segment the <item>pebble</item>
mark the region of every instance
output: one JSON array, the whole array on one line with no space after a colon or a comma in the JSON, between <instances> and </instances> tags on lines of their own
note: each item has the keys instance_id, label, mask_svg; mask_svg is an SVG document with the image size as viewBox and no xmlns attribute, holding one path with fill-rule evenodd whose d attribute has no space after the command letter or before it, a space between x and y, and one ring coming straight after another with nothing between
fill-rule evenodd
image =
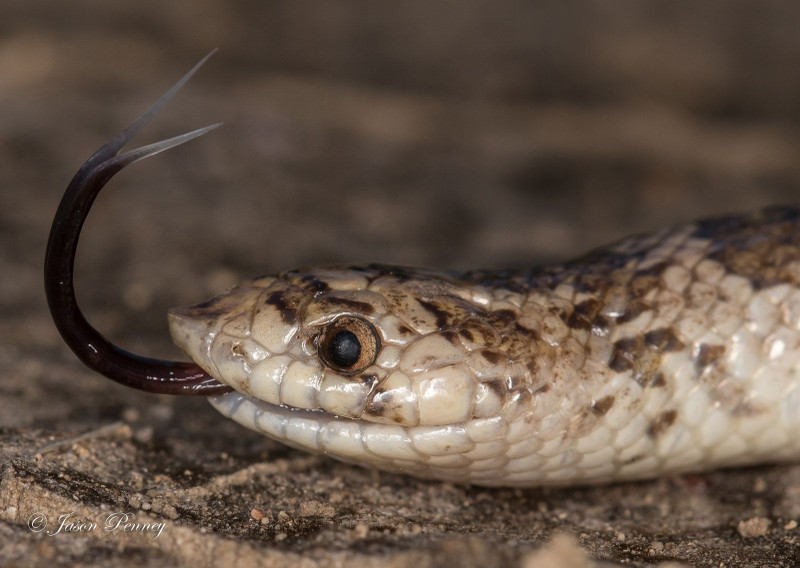
<instances>
[{"instance_id":1,"label":"pebble","mask_svg":"<svg viewBox=\"0 0 800 568\"><path fill-rule=\"evenodd\" d=\"M335 508L329 504L314 500L311 500L300 503L299 510L300 517L324 517L329 518L335 516Z\"/></svg>"},{"instance_id":2,"label":"pebble","mask_svg":"<svg viewBox=\"0 0 800 568\"><path fill-rule=\"evenodd\" d=\"M739 534L744 538L754 538L766 535L772 522L771 520L764 517L753 517L751 519L740 521L737 527Z\"/></svg>"}]
</instances>

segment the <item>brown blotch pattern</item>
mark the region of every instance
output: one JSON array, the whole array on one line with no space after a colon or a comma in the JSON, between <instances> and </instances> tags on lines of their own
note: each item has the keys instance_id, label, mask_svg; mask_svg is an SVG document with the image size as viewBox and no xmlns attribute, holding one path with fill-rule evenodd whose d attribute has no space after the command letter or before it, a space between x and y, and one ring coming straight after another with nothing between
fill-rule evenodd
<instances>
[{"instance_id":1,"label":"brown blotch pattern","mask_svg":"<svg viewBox=\"0 0 800 568\"><path fill-rule=\"evenodd\" d=\"M307 274L302 276L300 280L304 288L310 290L316 295L326 292L330 290L330 286L325 282L317 277L313 274Z\"/></svg>"},{"instance_id":2,"label":"brown blotch pattern","mask_svg":"<svg viewBox=\"0 0 800 568\"><path fill-rule=\"evenodd\" d=\"M608 364L611 369L617 372L631 372L634 380L643 387L650 385L659 380L663 381L663 376L659 379L661 365L663 357L662 353L648 345L645 339L645 335L637 335L637 336L621 339L614 343L611 356Z\"/></svg>"},{"instance_id":3,"label":"brown blotch pattern","mask_svg":"<svg viewBox=\"0 0 800 568\"><path fill-rule=\"evenodd\" d=\"M350 311L369 316L375 313L375 309L371 304L364 302L347 298L330 297L327 301L333 306L338 306Z\"/></svg>"},{"instance_id":4,"label":"brown blotch pattern","mask_svg":"<svg viewBox=\"0 0 800 568\"><path fill-rule=\"evenodd\" d=\"M394 398L391 392L384 389L378 388L368 402L364 411L373 416L385 416L390 409Z\"/></svg>"},{"instance_id":5,"label":"brown blotch pattern","mask_svg":"<svg viewBox=\"0 0 800 568\"><path fill-rule=\"evenodd\" d=\"M717 362L725 353L725 347L721 345L702 344L697 346L695 352L695 365L698 373L702 373L707 368Z\"/></svg>"},{"instance_id":6,"label":"brown blotch pattern","mask_svg":"<svg viewBox=\"0 0 800 568\"><path fill-rule=\"evenodd\" d=\"M504 309L486 313L487 322L496 329L501 330L508 328L512 328L516 326L517 315L514 311Z\"/></svg>"},{"instance_id":7,"label":"brown blotch pattern","mask_svg":"<svg viewBox=\"0 0 800 568\"><path fill-rule=\"evenodd\" d=\"M672 352L680 350L684 348L684 344L679 340L674 331L670 328L659 328L645 333L644 338L645 344L651 349L660 353Z\"/></svg>"},{"instance_id":8,"label":"brown blotch pattern","mask_svg":"<svg viewBox=\"0 0 800 568\"><path fill-rule=\"evenodd\" d=\"M677 417L677 410L666 410L653 420L648 429L648 435L653 438L656 438L668 429L674 422Z\"/></svg>"},{"instance_id":9,"label":"brown blotch pattern","mask_svg":"<svg viewBox=\"0 0 800 568\"><path fill-rule=\"evenodd\" d=\"M551 389L551 385L546 383L536 388L532 391L532 395L535 395L544 394L550 391Z\"/></svg>"},{"instance_id":10,"label":"brown blotch pattern","mask_svg":"<svg viewBox=\"0 0 800 568\"><path fill-rule=\"evenodd\" d=\"M489 388L498 398L502 403L506 400L509 390L508 386L505 380L497 378L495 379L490 379L482 382L482 384Z\"/></svg>"},{"instance_id":11,"label":"brown blotch pattern","mask_svg":"<svg viewBox=\"0 0 800 568\"><path fill-rule=\"evenodd\" d=\"M597 318L602 307L602 303L598 300L594 298L589 298L577 304L572 312L568 317L566 321L567 325L573 329L591 329L596 318Z\"/></svg>"},{"instance_id":12,"label":"brown blotch pattern","mask_svg":"<svg viewBox=\"0 0 800 568\"><path fill-rule=\"evenodd\" d=\"M576 303L573 313L583 317L590 321L594 320L601 310L603 305L600 301L595 298L589 298L577 304Z\"/></svg>"},{"instance_id":13,"label":"brown blotch pattern","mask_svg":"<svg viewBox=\"0 0 800 568\"><path fill-rule=\"evenodd\" d=\"M499 353L495 351L487 350L481 350L480 354L485 360L491 364L495 365L499 363L503 360L503 354Z\"/></svg>"},{"instance_id":14,"label":"brown blotch pattern","mask_svg":"<svg viewBox=\"0 0 800 568\"><path fill-rule=\"evenodd\" d=\"M749 216L712 219L697 223L696 235L711 240L714 245L708 256L721 263L727 271L745 277L751 281L757 290L783 283L798 284L797 277L789 267L791 263L800 260L800 209L785 207L774 207L765 209Z\"/></svg>"},{"instance_id":15,"label":"brown blotch pattern","mask_svg":"<svg viewBox=\"0 0 800 568\"><path fill-rule=\"evenodd\" d=\"M643 343L637 338L624 338L614 343L611 358L609 362L609 367L616 372L623 372L633 370L636 363L637 359L643 350Z\"/></svg>"},{"instance_id":16,"label":"brown blotch pattern","mask_svg":"<svg viewBox=\"0 0 800 568\"><path fill-rule=\"evenodd\" d=\"M599 335L604 335L608 333L611 329L612 321L607 317L603 315L598 315L592 322L592 332Z\"/></svg>"},{"instance_id":17,"label":"brown blotch pattern","mask_svg":"<svg viewBox=\"0 0 800 568\"><path fill-rule=\"evenodd\" d=\"M590 408L593 413L598 416L602 416L606 414L611 408L614 404L615 400L614 396L609 395L598 400L592 403Z\"/></svg>"},{"instance_id":18,"label":"brown blotch pattern","mask_svg":"<svg viewBox=\"0 0 800 568\"><path fill-rule=\"evenodd\" d=\"M646 303L640 300L632 300L629 304L626 310L617 320L618 323L626 323L634 320L644 312L650 309L650 306Z\"/></svg>"},{"instance_id":19,"label":"brown blotch pattern","mask_svg":"<svg viewBox=\"0 0 800 568\"><path fill-rule=\"evenodd\" d=\"M417 301L423 308L433 315L436 321L436 324L439 329L443 329L448 326L451 320L452 314L440 305L434 302L421 299Z\"/></svg>"},{"instance_id":20,"label":"brown blotch pattern","mask_svg":"<svg viewBox=\"0 0 800 568\"><path fill-rule=\"evenodd\" d=\"M292 325L297 322L297 311L287 303L284 297L284 292L276 291L267 296L265 300L265 304L273 306L277 309L280 314L282 320L287 324Z\"/></svg>"},{"instance_id":21,"label":"brown blotch pattern","mask_svg":"<svg viewBox=\"0 0 800 568\"><path fill-rule=\"evenodd\" d=\"M648 294L651 290L661 287L661 275L668 266L667 262L660 262L644 270L639 270L629 283L629 289L633 298L641 298Z\"/></svg>"},{"instance_id":22,"label":"brown blotch pattern","mask_svg":"<svg viewBox=\"0 0 800 568\"><path fill-rule=\"evenodd\" d=\"M456 345L460 345L459 335L456 331L450 330L446 330L439 333L439 335L448 341L452 344Z\"/></svg>"},{"instance_id":23,"label":"brown blotch pattern","mask_svg":"<svg viewBox=\"0 0 800 568\"><path fill-rule=\"evenodd\" d=\"M666 380L664 374L660 372L656 372L652 377L650 381L646 384L641 386L652 388L662 388L666 386Z\"/></svg>"},{"instance_id":24,"label":"brown blotch pattern","mask_svg":"<svg viewBox=\"0 0 800 568\"><path fill-rule=\"evenodd\" d=\"M414 331L410 328L403 324L402 324L398 326L397 330L399 334L404 335L413 335Z\"/></svg>"}]
</instances>

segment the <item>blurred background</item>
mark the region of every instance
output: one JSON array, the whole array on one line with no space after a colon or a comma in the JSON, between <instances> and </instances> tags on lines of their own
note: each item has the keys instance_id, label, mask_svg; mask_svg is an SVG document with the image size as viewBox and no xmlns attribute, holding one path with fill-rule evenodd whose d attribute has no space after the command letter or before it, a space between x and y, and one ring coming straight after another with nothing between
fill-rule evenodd
<instances>
[{"instance_id":1,"label":"blurred background","mask_svg":"<svg viewBox=\"0 0 800 568\"><path fill-rule=\"evenodd\" d=\"M519 266L562 259L625 235L704 216L797 201L800 178L800 38L796 5L786 2L492 2L488 1L410 2L205 1L196 2L0 1L0 228L5 276L0 281L0 303L5 313L41 312L40 268L49 221L64 187L85 157L132 120L209 50L221 50L134 143L142 144L220 120L226 125L207 137L126 170L97 201L79 250L78 289L87 306L105 308L106 331L134 336L163 330L166 306L197 301L246 277L308 264L371 261L458 268Z\"/></svg>"},{"instance_id":2,"label":"blurred background","mask_svg":"<svg viewBox=\"0 0 800 568\"><path fill-rule=\"evenodd\" d=\"M800 195L800 4L782 1L709 0L547 2L470 0L392 2L209 0L190 2L77 0L0 0L0 447L4 456L33 455L56 438L121 424L132 428L119 444L90 446L77 460L71 451L13 462L21 486L49 497L51 489L74 503L115 504L119 496L100 487L144 487L172 504L184 484L194 490L178 511L194 536L196 526L261 540L288 533L290 546L350 547L338 529L306 534L292 498L314 490L328 503L327 489L346 479L344 509L362 515L402 505L386 526L409 514L405 502L430 511L409 519L426 531L483 535L528 546L556 527L570 527L595 554L636 561L652 557L652 538L705 538L699 550L727 549L729 565L744 565L737 553L764 559L761 539L744 547L730 526L756 512L800 519L796 495L781 483L791 477L778 468L767 483L742 472L737 492L724 482L708 495L703 484L676 489L667 482L582 492L549 493L543 509L537 493L496 493L434 486L389 475L379 478L273 445L221 419L203 400L170 400L120 388L84 368L60 340L45 308L41 272L49 225L65 186L88 155L137 117L208 51L220 50L135 141L140 145L219 121L225 126L185 146L134 165L116 177L94 205L79 248L76 289L90 321L122 345L147 355L177 357L166 330L166 308L201 301L248 277L305 265L376 261L450 268L509 267L562 260L626 235L706 216L798 202ZM275 456L291 460L288 473L272 472L245 491L196 487L182 468L211 476L272 464ZM286 525L255 525L247 512L260 499L290 511ZM428 536L405 536L399 528L379 544L417 549ZM31 532L16 523L13 543L24 555ZM23 494L4 479L0 505ZM748 497L751 486L776 492L765 499ZM107 539L97 565L118 549ZM711 566L691 553L665 555ZM472 559L474 549L458 543L459 558ZM442 510L475 517L443 521ZM214 506L195 513L192 507L206 498ZM394 484L390 490L374 490L377 478ZM60 540L58 547L78 546L78 538ZM73 468L72 481L52 481Z\"/></svg>"},{"instance_id":3,"label":"blurred background","mask_svg":"<svg viewBox=\"0 0 800 568\"><path fill-rule=\"evenodd\" d=\"M62 191L83 160L135 118L208 51L220 50L133 144L144 144L217 121L225 126L197 141L124 170L98 199L84 231L77 262L77 291L91 322L129 348L175 356L166 331L166 308L200 301L248 277L305 265L372 261L453 268L522 266L564 259L620 237L700 217L798 201L800 141L800 9L788 2L503 2L479 1L341 2L205 0L194 3L0 0L0 306L7 359L34 365L44 347L63 361L73 361L49 322L42 293L41 268L48 229ZM20 344L27 344L33 357L20 357Z\"/></svg>"}]
</instances>

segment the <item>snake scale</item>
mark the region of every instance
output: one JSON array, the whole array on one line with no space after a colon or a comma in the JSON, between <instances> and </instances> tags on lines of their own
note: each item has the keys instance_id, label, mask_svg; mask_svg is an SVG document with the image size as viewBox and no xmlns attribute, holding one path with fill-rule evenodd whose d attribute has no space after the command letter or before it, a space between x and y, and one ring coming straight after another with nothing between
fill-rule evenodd
<instances>
[{"instance_id":1,"label":"snake scale","mask_svg":"<svg viewBox=\"0 0 800 568\"><path fill-rule=\"evenodd\" d=\"M130 163L196 137L205 129L119 155L121 148L188 78L191 72L139 120L96 153L76 175L55 218L46 264L46 284L53 318L70 346L89 366L128 386L172 394L207 394L217 411L245 426L294 447L362 465L423 477L487 486L526 486L603 483L730 466L797 459L800 453L800 209L770 208L750 215L715 218L626 239L564 264L521 270L456 272L373 265L292 270L254 279L202 304L169 311L173 341L191 357L193 364L144 359L114 347L86 323L74 300L71 271L78 234L94 196L115 172Z\"/></svg>"},{"instance_id":2,"label":"snake scale","mask_svg":"<svg viewBox=\"0 0 800 568\"><path fill-rule=\"evenodd\" d=\"M523 271L453 273L380 266L291 271L251 281L199 306L171 311L170 324L175 342L213 376L237 390L210 400L217 410L241 424L296 447L387 470L481 485L529 485L611 481L800 456L800 210L775 208L751 216L714 219L623 241L564 265ZM352 331L363 348L354 367L343 367L330 341L342 332Z\"/></svg>"}]
</instances>

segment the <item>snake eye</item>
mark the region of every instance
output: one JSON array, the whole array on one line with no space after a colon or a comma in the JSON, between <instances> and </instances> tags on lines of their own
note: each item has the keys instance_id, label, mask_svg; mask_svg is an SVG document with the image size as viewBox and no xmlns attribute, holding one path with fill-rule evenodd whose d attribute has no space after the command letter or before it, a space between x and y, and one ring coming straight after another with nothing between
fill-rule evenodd
<instances>
[{"instance_id":1,"label":"snake eye","mask_svg":"<svg viewBox=\"0 0 800 568\"><path fill-rule=\"evenodd\" d=\"M328 325L322 332L318 350L319 355L326 365L336 371L346 375L355 374L365 369L374 363L380 348L380 341L377 333L372 324L361 318L349 317L340 317Z\"/></svg>"}]
</instances>

